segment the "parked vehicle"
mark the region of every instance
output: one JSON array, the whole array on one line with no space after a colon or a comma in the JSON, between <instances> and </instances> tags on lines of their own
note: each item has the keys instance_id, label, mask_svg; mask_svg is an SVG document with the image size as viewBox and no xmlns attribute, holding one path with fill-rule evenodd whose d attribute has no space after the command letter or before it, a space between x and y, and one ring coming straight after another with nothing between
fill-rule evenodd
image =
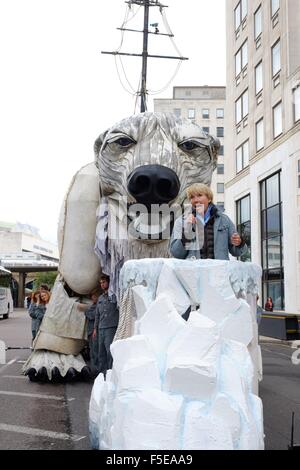
<instances>
[{"instance_id":1,"label":"parked vehicle","mask_svg":"<svg viewBox=\"0 0 300 470\"><path fill-rule=\"evenodd\" d=\"M0 266L0 317L7 319L13 311L13 301L11 292L12 274L10 271Z\"/></svg>"}]
</instances>

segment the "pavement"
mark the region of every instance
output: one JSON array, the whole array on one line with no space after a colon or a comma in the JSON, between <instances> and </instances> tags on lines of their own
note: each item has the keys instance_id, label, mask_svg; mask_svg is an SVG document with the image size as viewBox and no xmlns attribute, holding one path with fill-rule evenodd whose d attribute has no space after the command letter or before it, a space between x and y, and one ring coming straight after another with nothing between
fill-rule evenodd
<instances>
[{"instance_id":1,"label":"pavement","mask_svg":"<svg viewBox=\"0 0 300 470\"><path fill-rule=\"evenodd\" d=\"M0 450L90 450L88 423L88 413L89 403L93 381L87 382L77 382L65 384L36 383L31 381L22 374L22 366L31 353L30 345L31 341L31 320L26 309L16 309L9 319L0 319L0 340L4 341L8 348L6 352L6 364L0 364Z\"/></svg>"},{"instance_id":2,"label":"pavement","mask_svg":"<svg viewBox=\"0 0 300 470\"><path fill-rule=\"evenodd\" d=\"M284 340L270 337L259 335L259 343L281 344L289 346L294 349L299 348L300 348L300 340Z\"/></svg>"}]
</instances>

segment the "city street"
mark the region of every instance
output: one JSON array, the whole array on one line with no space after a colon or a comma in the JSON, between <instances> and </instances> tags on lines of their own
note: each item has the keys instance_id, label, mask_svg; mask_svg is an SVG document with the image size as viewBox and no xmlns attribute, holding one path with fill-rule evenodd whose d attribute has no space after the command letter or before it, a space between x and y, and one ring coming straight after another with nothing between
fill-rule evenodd
<instances>
[{"instance_id":1,"label":"city street","mask_svg":"<svg viewBox=\"0 0 300 470\"><path fill-rule=\"evenodd\" d=\"M49 384L33 383L26 377L21 375L22 366L30 353L30 349L13 349L7 351L6 365L0 365L0 449L10 449L73 450L90 449L88 434L88 409L91 390L93 383L78 382L70 384ZM7 347L17 348L30 346L31 330L31 320L26 309L17 309L8 320L0 320L0 339L5 341Z\"/></svg>"},{"instance_id":2,"label":"city street","mask_svg":"<svg viewBox=\"0 0 300 470\"><path fill-rule=\"evenodd\" d=\"M22 364L30 354L30 349L12 349L7 351L6 365L0 365L0 449L60 449L71 450L90 449L88 435L88 408L92 383L52 384L31 383L27 378L21 375ZM260 395L263 401L264 409L265 441L266 449L286 449L290 442L291 422L292 410L296 416L295 443L300 443L300 367L292 364L291 357L294 351L290 346L279 343L261 342L263 356L264 378L260 386ZM0 339L4 340L8 347L21 348L29 348L30 342L30 319L26 310L18 308L8 320L0 320Z\"/></svg>"}]
</instances>

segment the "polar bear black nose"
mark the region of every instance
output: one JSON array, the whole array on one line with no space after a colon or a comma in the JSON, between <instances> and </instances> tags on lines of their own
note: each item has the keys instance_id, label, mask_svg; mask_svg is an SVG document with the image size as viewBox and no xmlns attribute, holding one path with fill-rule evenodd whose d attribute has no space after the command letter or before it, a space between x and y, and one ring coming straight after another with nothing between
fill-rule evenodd
<instances>
[{"instance_id":1,"label":"polar bear black nose","mask_svg":"<svg viewBox=\"0 0 300 470\"><path fill-rule=\"evenodd\" d=\"M145 165L137 168L128 176L128 192L135 198L137 202L147 205L152 204L159 204L168 203L174 199L175 199L179 192L180 184L178 177L174 171L164 166L155 164L156 165Z\"/></svg>"}]
</instances>

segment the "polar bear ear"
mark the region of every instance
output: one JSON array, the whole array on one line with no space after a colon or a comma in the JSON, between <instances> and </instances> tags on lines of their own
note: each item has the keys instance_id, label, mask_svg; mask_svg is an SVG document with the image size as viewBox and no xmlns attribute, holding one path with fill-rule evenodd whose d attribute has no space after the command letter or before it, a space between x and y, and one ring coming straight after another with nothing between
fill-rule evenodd
<instances>
[{"instance_id":1,"label":"polar bear ear","mask_svg":"<svg viewBox=\"0 0 300 470\"><path fill-rule=\"evenodd\" d=\"M97 162L101 148L103 144L105 137L108 131L103 132L105 133L100 134L100 135L96 140L94 144L95 161L97 165Z\"/></svg>"}]
</instances>

